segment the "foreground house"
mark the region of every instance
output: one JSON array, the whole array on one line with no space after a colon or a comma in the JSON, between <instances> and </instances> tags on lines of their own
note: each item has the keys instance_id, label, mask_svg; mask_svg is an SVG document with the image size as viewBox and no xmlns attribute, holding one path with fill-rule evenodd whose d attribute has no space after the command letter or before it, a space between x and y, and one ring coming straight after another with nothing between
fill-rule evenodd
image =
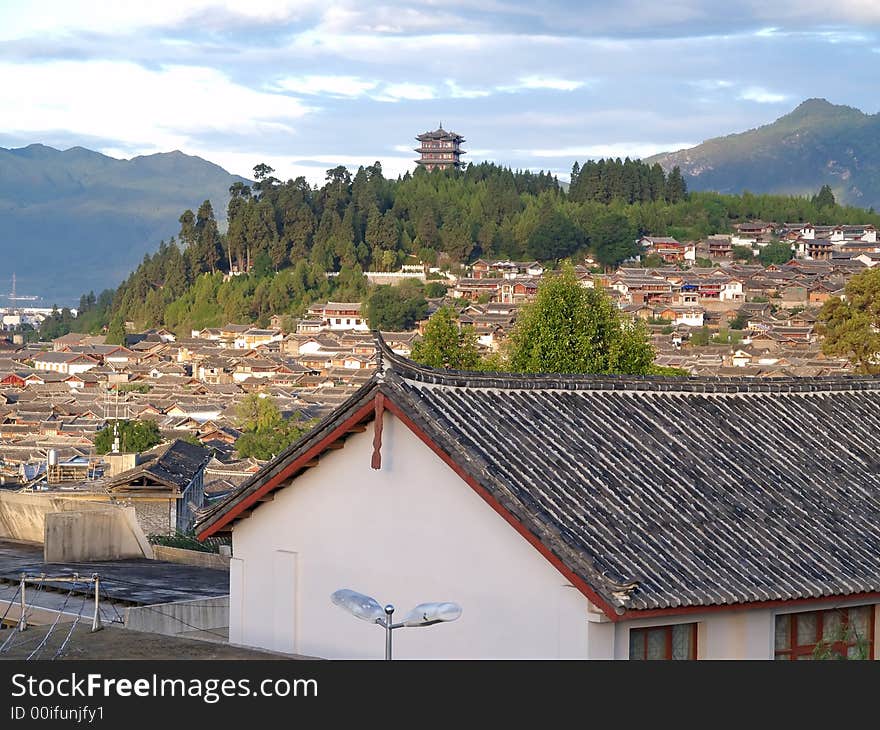
<instances>
[{"instance_id":1,"label":"foreground house","mask_svg":"<svg viewBox=\"0 0 880 730\"><path fill-rule=\"evenodd\" d=\"M232 530L230 640L235 643L325 657L376 657L382 654L382 633L330 604L331 592L350 587L406 609L425 600L457 601L464 609L457 623L396 632L395 655L402 657L718 658L789 659L811 656L819 637L836 638L836 626L850 629L836 649L853 653L863 642L872 657L876 603L880 600L880 487L880 379L841 377L774 381L580 376L531 376L437 371L415 365L384 349L378 374L305 437L201 516L195 529L201 538Z\"/></svg>"}]
</instances>

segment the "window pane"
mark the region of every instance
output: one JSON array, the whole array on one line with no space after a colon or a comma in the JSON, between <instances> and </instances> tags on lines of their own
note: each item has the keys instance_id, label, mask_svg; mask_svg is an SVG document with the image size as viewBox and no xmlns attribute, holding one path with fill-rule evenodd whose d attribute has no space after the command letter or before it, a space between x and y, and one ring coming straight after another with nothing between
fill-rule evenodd
<instances>
[{"instance_id":1,"label":"window pane","mask_svg":"<svg viewBox=\"0 0 880 730\"><path fill-rule=\"evenodd\" d=\"M813 612L796 614L797 644L801 646L813 644L817 642L817 614Z\"/></svg>"},{"instance_id":2,"label":"window pane","mask_svg":"<svg viewBox=\"0 0 880 730\"><path fill-rule=\"evenodd\" d=\"M868 659L867 652L868 654L868 649L867 645L857 645L848 647L847 652L847 656L849 659L860 660Z\"/></svg>"},{"instance_id":3,"label":"window pane","mask_svg":"<svg viewBox=\"0 0 880 730\"><path fill-rule=\"evenodd\" d=\"M667 632L664 627L659 629L652 629L648 631L647 659L652 660L666 659L666 642Z\"/></svg>"},{"instance_id":4,"label":"window pane","mask_svg":"<svg viewBox=\"0 0 880 730\"><path fill-rule=\"evenodd\" d=\"M777 615L775 621L775 646L776 650L785 650L790 648L790 629L791 615Z\"/></svg>"},{"instance_id":5,"label":"window pane","mask_svg":"<svg viewBox=\"0 0 880 730\"><path fill-rule=\"evenodd\" d=\"M644 635L642 631L632 630L630 633L630 643L629 658L633 660L645 660L644 647Z\"/></svg>"},{"instance_id":6,"label":"window pane","mask_svg":"<svg viewBox=\"0 0 880 730\"><path fill-rule=\"evenodd\" d=\"M826 641L833 642L846 640L842 624L842 612L835 610L823 612L823 631L822 638Z\"/></svg>"},{"instance_id":7,"label":"window pane","mask_svg":"<svg viewBox=\"0 0 880 730\"><path fill-rule=\"evenodd\" d=\"M849 624L851 631L851 635L848 641L853 641L859 638L866 640L870 638L870 630L869 623L871 610L869 606L863 606L849 609L848 614Z\"/></svg>"},{"instance_id":8,"label":"window pane","mask_svg":"<svg viewBox=\"0 0 880 730\"><path fill-rule=\"evenodd\" d=\"M672 629L672 659L688 660L695 655L692 638L694 634L693 628L693 624L686 624L682 625L675 625Z\"/></svg>"}]
</instances>

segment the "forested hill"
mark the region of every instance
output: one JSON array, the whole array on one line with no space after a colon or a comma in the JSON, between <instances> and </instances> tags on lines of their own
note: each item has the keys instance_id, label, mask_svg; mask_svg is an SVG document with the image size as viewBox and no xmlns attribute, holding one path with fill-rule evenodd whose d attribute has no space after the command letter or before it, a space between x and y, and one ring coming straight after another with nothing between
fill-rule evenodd
<instances>
[{"instance_id":1,"label":"forested hill","mask_svg":"<svg viewBox=\"0 0 880 730\"><path fill-rule=\"evenodd\" d=\"M695 147L649 158L648 162L659 162L667 171L678 165L691 189L736 193L746 190L763 193L804 194L814 192L827 183L840 201L863 207L880 209L880 114L868 115L852 107L832 104L823 99L810 99L774 122L745 132L709 140Z\"/></svg>"},{"instance_id":2,"label":"forested hill","mask_svg":"<svg viewBox=\"0 0 880 730\"><path fill-rule=\"evenodd\" d=\"M179 212L208 198L225 208L229 187L236 182L249 182L210 162L177 151L119 160L78 146L64 151L37 144L17 149L0 149L0 248L5 253L0 291L8 292L13 271L17 276L18 292L56 298L59 305L76 299L84 290L115 286L141 261L145 253L155 251L158 241L177 231Z\"/></svg>"},{"instance_id":3,"label":"forested hill","mask_svg":"<svg viewBox=\"0 0 880 730\"><path fill-rule=\"evenodd\" d=\"M567 194L551 174L514 171L489 163L468 166L464 171L416 171L397 180L386 180L378 163L351 174L344 166L328 170L324 186L311 188L303 178L280 182L266 165L256 166L254 186L234 185L228 208L228 231L220 234L210 203L174 216L181 221L174 241L164 242L114 291L83 298L90 311L78 327L110 324L117 337L125 320L140 328L161 325L186 335L191 328L218 326L230 321L266 323L272 314L299 316L309 304L322 299L363 300L367 293L363 270L393 271L405 263L446 263L455 266L483 257L542 260L555 264L559 259L590 254L601 264L611 267L638 252L637 239L641 234L670 235L689 240L729 230L734 222L754 218L782 221L880 223L880 216L807 198L689 193L677 170L665 175L660 167L627 160L602 160L574 166L572 183Z\"/></svg>"}]
</instances>

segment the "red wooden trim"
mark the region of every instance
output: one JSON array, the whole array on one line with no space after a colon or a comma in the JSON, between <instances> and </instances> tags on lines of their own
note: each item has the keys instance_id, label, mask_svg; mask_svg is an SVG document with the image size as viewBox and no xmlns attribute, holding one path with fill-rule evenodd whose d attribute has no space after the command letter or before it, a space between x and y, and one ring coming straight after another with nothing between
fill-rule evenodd
<instances>
[{"instance_id":1,"label":"red wooden trim","mask_svg":"<svg viewBox=\"0 0 880 730\"><path fill-rule=\"evenodd\" d=\"M218 531L251 506L256 506L264 495L273 490L307 463L321 454L333 443L346 436L350 427L368 418L374 411L375 407L372 400L360 408L331 432L257 489L234 506L216 522L198 534L198 539L203 540Z\"/></svg>"},{"instance_id":2,"label":"red wooden trim","mask_svg":"<svg viewBox=\"0 0 880 730\"><path fill-rule=\"evenodd\" d=\"M376 395L375 402L374 416L375 414L374 425L373 451L371 459L371 468L375 470L381 469L381 454L384 405L384 394L380 392Z\"/></svg>"},{"instance_id":3,"label":"red wooden trim","mask_svg":"<svg viewBox=\"0 0 880 730\"><path fill-rule=\"evenodd\" d=\"M550 562L553 566L596 606L602 610L611 621L619 621L622 617L617 615L614 609L583 580L572 571L514 516L493 497L486 489L470 476L417 425L398 408L390 398L384 405L397 417L460 477L491 507Z\"/></svg>"},{"instance_id":4,"label":"red wooden trim","mask_svg":"<svg viewBox=\"0 0 880 730\"><path fill-rule=\"evenodd\" d=\"M837 595L796 599L762 601L702 606L692 606L672 608L637 610L628 610L623 617L617 618L634 619L673 615L684 615L696 613L713 613L718 611L743 610L824 603L840 603L846 601L880 601L880 592L864 592L845 595Z\"/></svg>"}]
</instances>

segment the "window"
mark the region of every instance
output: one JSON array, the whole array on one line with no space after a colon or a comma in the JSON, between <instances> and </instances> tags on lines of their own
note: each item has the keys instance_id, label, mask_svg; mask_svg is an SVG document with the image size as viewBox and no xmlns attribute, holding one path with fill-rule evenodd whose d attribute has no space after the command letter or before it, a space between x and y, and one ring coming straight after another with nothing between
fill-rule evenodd
<instances>
[{"instance_id":1,"label":"window","mask_svg":"<svg viewBox=\"0 0 880 730\"><path fill-rule=\"evenodd\" d=\"M874 605L777 615L775 619L775 659L780 660L811 660L821 656L835 655L852 658L873 658L874 628Z\"/></svg>"},{"instance_id":2,"label":"window","mask_svg":"<svg viewBox=\"0 0 880 730\"><path fill-rule=\"evenodd\" d=\"M630 630L630 642L629 659L634 660L691 660L696 659L697 631L697 623L682 624L635 629Z\"/></svg>"}]
</instances>

